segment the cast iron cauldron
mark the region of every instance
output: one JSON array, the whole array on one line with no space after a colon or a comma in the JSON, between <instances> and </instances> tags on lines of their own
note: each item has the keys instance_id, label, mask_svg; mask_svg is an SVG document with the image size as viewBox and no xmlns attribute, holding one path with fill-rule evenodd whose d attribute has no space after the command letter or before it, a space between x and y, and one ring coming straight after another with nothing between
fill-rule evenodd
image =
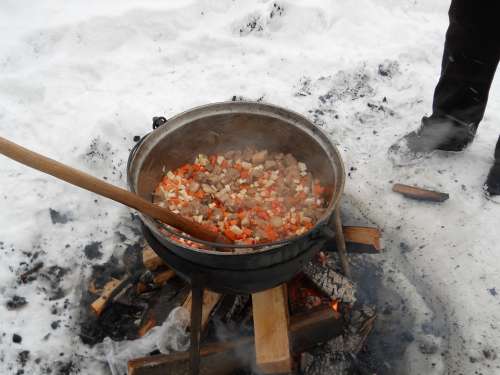
<instances>
[{"instance_id":1,"label":"cast iron cauldron","mask_svg":"<svg viewBox=\"0 0 500 375\"><path fill-rule=\"evenodd\" d=\"M345 172L339 152L323 132L304 117L294 112L272 105L253 102L223 102L198 107L179 114L144 137L131 152L127 169L129 189L150 201L154 190L165 170L174 169L186 163L192 163L198 154L214 154L251 146L276 152L291 153L299 160L305 162L315 178L319 178L322 184L328 187L327 192L328 209L312 229L302 235L287 240L253 246L253 251L249 253L191 249L172 240L162 232L161 228L167 228L146 215L139 214L144 226L145 237L156 252L178 273L189 281L197 280L202 282L204 287L220 292L249 293L271 288L292 278L332 235L328 225L343 191ZM249 248L249 245L228 245L234 248ZM210 245L214 248L219 246L188 237L192 240Z\"/></svg>"}]
</instances>

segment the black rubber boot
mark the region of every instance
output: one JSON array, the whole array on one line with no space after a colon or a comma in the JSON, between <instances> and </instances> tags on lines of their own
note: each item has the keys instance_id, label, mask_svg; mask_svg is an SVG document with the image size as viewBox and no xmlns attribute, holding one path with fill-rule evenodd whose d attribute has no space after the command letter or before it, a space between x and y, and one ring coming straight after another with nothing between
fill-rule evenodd
<instances>
[{"instance_id":1,"label":"black rubber boot","mask_svg":"<svg viewBox=\"0 0 500 375\"><path fill-rule=\"evenodd\" d=\"M491 196L500 196L500 136L495 149L495 155L494 153L495 160L493 165L491 168L485 184L485 188L487 193Z\"/></svg>"},{"instance_id":2,"label":"black rubber boot","mask_svg":"<svg viewBox=\"0 0 500 375\"><path fill-rule=\"evenodd\" d=\"M467 145L473 141L475 133L477 127L473 124L463 124L451 119L446 118L424 117L422 120L422 124L419 130L410 133L405 137L410 151L416 153L427 153L435 150L452 151L462 151Z\"/></svg>"},{"instance_id":3,"label":"black rubber boot","mask_svg":"<svg viewBox=\"0 0 500 375\"><path fill-rule=\"evenodd\" d=\"M437 118L433 116L423 118L421 127L416 131L411 132L400 139L389 148L388 153L389 158L395 165L400 166L410 165L429 155L435 150L450 151L458 152L464 149L473 141L477 126L472 123L468 125L449 118Z\"/></svg>"}]
</instances>

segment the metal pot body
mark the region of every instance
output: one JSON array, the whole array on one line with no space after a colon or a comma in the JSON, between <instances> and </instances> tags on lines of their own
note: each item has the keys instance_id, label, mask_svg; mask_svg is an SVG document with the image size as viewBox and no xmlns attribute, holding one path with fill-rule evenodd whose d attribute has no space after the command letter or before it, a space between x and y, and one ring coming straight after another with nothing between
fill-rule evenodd
<instances>
[{"instance_id":1,"label":"metal pot body","mask_svg":"<svg viewBox=\"0 0 500 375\"><path fill-rule=\"evenodd\" d=\"M192 109L180 114L147 135L131 156L127 170L130 190L151 201L153 192L166 170L174 169L186 163L192 163L197 155L201 153L210 155L243 148L250 146L276 152L291 153L299 160L305 162L312 173L327 189L328 207L325 214L309 232L282 243L261 247L250 253L238 254L227 252L194 249L183 246L163 234L158 223L148 216L140 214L140 217L147 229L158 243L179 257L195 265L214 269L238 271L258 270L287 262L298 257L302 253L311 249L311 241L320 240L324 237L322 229L327 225L338 203L343 190L345 175L343 164L339 152L324 133L301 115L273 105L251 102L227 102L212 104ZM286 271L293 276L299 268L294 271Z\"/></svg>"}]
</instances>

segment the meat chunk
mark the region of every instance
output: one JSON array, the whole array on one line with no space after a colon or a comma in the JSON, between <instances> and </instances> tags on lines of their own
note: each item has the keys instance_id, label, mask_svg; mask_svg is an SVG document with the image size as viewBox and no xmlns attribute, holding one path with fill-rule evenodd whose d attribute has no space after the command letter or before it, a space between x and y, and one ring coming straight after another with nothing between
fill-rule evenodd
<instances>
[{"instance_id":1,"label":"meat chunk","mask_svg":"<svg viewBox=\"0 0 500 375\"><path fill-rule=\"evenodd\" d=\"M277 165L276 161L272 160L267 160L264 162L264 166L265 170L269 170L274 169L278 166Z\"/></svg>"},{"instance_id":2,"label":"meat chunk","mask_svg":"<svg viewBox=\"0 0 500 375\"><path fill-rule=\"evenodd\" d=\"M297 160L290 154L286 154L284 158L284 165L288 167L297 165Z\"/></svg>"},{"instance_id":3,"label":"meat chunk","mask_svg":"<svg viewBox=\"0 0 500 375\"><path fill-rule=\"evenodd\" d=\"M188 188L191 193L196 193L200 188L200 183L194 181L192 182L191 182Z\"/></svg>"},{"instance_id":4,"label":"meat chunk","mask_svg":"<svg viewBox=\"0 0 500 375\"><path fill-rule=\"evenodd\" d=\"M268 155L267 149L254 154L251 159L252 163L255 164L262 164L265 162Z\"/></svg>"}]
</instances>

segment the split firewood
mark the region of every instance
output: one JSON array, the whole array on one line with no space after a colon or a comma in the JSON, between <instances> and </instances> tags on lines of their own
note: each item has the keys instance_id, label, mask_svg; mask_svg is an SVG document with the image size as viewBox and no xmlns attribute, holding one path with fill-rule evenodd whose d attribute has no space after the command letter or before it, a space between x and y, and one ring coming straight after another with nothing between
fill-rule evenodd
<instances>
[{"instance_id":1,"label":"split firewood","mask_svg":"<svg viewBox=\"0 0 500 375\"><path fill-rule=\"evenodd\" d=\"M144 282L139 282L136 287L136 290L139 294L151 291L152 289L156 289L157 287L161 287L164 285L177 274L172 270L166 270L153 276L152 283L153 281L154 286L150 286L150 285Z\"/></svg>"},{"instance_id":2,"label":"split firewood","mask_svg":"<svg viewBox=\"0 0 500 375\"><path fill-rule=\"evenodd\" d=\"M222 298L221 294L208 290L204 290L203 299L201 328L202 332L206 329L212 312ZM191 314L192 302L192 293L190 292L185 301L183 307Z\"/></svg>"},{"instance_id":3,"label":"split firewood","mask_svg":"<svg viewBox=\"0 0 500 375\"><path fill-rule=\"evenodd\" d=\"M400 193L406 197L411 198L416 200L438 202L443 202L449 199L449 194L430 190L424 189L417 187L402 184L396 183L398 184L394 184L392 190L396 192Z\"/></svg>"},{"instance_id":4,"label":"split firewood","mask_svg":"<svg viewBox=\"0 0 500 375\"><path fill-rule=\"evenodd\" d=\"M286 289L286 285L282 285L272 289L252 294L253 312L255 339L256 363L261 372L268 374L279 374L291 372L292 366L292 362L289 343L288 320L288 301Z\"/></svg>"},{"instance_id":5,"label":"split firewood","mask_svg":"<svg viewBox=\"0 0 500 375\"><path fill-rule=\"evenodd\" d=\"M143 250L142 256L144 266L149 270L152 271L156 270L158 267L162 266L166 266L165 262L162 260L150 246L146 246Z\"/></svg>"},{"instance_id":6,"label":"split firewood","mask_svg":"<svg viewBox=\"0 0 500 375\"><path fill-rule=\"evenodd\" d=\"M310 349L319 344L326 342L342 333L344 328L344 322L340 314L324 306L290 318L289 333L292 353L297 354ZM227 342L219 342L202 345L200 352L201 359L200 368L200 375L221 375L230 374L238 369L255 365L255 338L251 336ZM180 375L189 375L189 352L180 352L164 355L157 355L134 359L128 362L128 375L161 375L165 374Z\"/></svg>"},{"instance_id":7,"label":"split firewood","mask_svg":"<svg viewBox=\"0 0 500 375\"><path fill-rule=\"evenodd\" d=\"M100 297L95 300L91 305L91 310L98 316L100 316L107 304L108 300L113 293L125 280L120 280L113 278L108 282L106 283L100 296Z\"/></svg>"}]
</instances>

